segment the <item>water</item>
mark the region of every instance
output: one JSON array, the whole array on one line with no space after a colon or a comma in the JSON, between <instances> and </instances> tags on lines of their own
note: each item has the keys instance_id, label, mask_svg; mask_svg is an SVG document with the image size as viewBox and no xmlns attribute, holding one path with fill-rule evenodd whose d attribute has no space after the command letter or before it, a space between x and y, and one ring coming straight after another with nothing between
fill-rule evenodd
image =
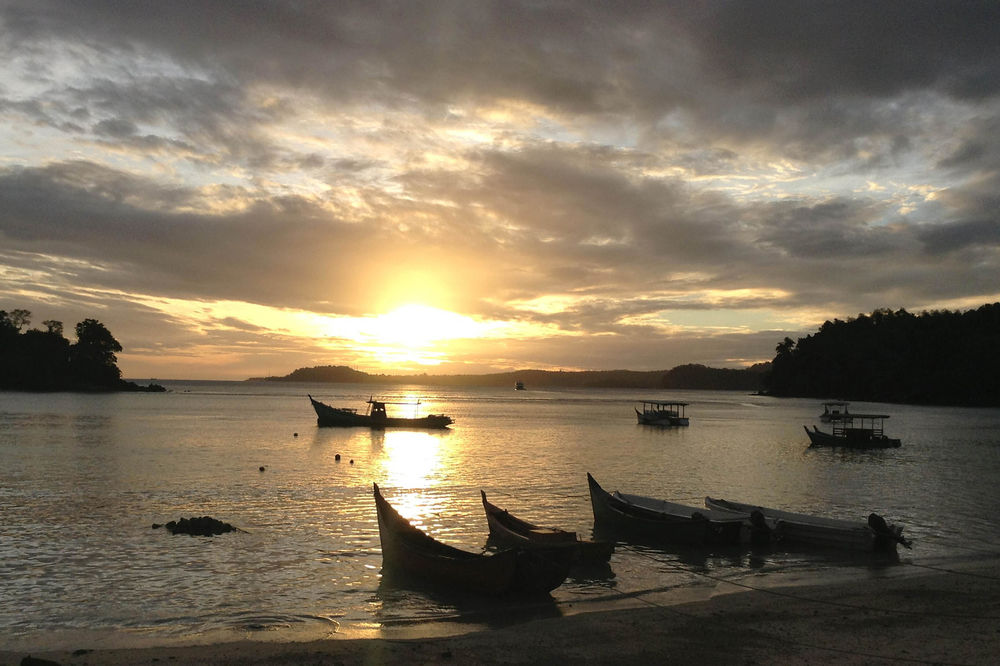
<instances>
[{"instance_id":1,"label":"water","mask_svg":"<svg viewBox=\"0 0 1000 666\"><path fill-rule=\"evenodd\" d=\"M66 649L253 639L298 640L332 635L371 636L418 625L425 631L462 630L532 615L566 614L636 599L673 601L714 595L723 579L758 586L830 575L875 576L910 566L936 566L956 558L1000 553L1000 527L994 519L1000 474L1000 410L855 404L851 410L890 413L885 432L904 441L900 449L860 452L809 448L801 425L817 423L818 400L776 400L734 392L639 392L624 390L511 390L219 382L163 382L171 393L106 395L0 393L0 650ZM554 592L552 603L485 602L390 584L380 576L381 555L370 484L376 481L395 508L438 539L467 550L482 550L487 531L478 491L522 518L591 535L593 524L586 483L588 470L605 487L697 505L708 495L860 520L873 510L902 525L916 545L895 563L826 553L706 552L619 546L607 571L580 573ZM448 432L317 428L306 392L332 405L361 407L370 393L398 399L420 397L422 413L444 412L457 420ZM689 401L690 428L660 429L635 424L633 402L649 397ZM173 536L151 524L208 514L246 530L211 538Z\"/></svg>"}]
</instances>

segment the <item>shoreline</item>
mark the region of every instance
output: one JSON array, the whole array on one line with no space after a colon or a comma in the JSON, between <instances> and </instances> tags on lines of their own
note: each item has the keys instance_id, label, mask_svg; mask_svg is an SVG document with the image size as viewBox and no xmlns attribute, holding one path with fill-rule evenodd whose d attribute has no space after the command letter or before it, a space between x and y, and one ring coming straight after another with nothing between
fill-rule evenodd
<instances>
[{"instance_id":1,"label":"shoreline","mask_svg":"<svg viewBox=\"0 0 1000 666\"><path fill-rule=\"evenodd\" d=\"M177 664L329 664L384 663L529 664L569 658L592 664L697 663L701 664L766 663L855 664L924 662L954 664L993 664L1000 653L1000 559L983 558L972 561L951 561L946 566L913 568L886 576L815 582L804 579L790 585L763 587L720 581L703 599L671 603L672 595L637 593L628 607L590 610L497 625L492 628L454 634L432 622L415 628L385 628L374 638L335 637L304 642L277 642L248 640L181 647L154 647L66 651L0 652L0 666L17 665L27 655L65 665L116 666L165 662Z\"/></svg>"}]
</instances>

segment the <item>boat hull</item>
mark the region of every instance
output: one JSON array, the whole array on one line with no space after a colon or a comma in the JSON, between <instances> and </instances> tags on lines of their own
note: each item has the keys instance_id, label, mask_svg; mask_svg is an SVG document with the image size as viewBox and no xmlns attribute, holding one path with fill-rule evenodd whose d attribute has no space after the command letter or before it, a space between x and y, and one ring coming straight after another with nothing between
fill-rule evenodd
<instances>
[{"instance_id":1,"label":"boat hull","mask_svg":"<svg viewBox=\"0 0 1000 666\"><path fill-rule=\"evenodd\" d=\"M898 542L906 543L902 538L902 527L886 525L884 531L877 531L871 526L872 518L868 523L802 514L714 498L706 497L705 505L713 510L730 511L749 520L754 512L760 512L770 528L774 540L784 543L796 544L826 549L841 549L861 551L896 551Z\"/></svg>"},{"instance_id":2,"label":"boat hull","mask_svg":"<svg viewBox=\"0 0 1000 666\"><path fill-rule=\"evenodd\" d=\"M709 511L620 493L607 493L588 472L588 483L596 527L614 534L645 540L693 545L700 544L735 545L741 542L743 530L743 519L729 516L712 519ZM642 499L660 506L645 504Z\"/></svg>"},{"instance_id":3,"label":"boat hull","mask_svg":"<svg viewBox=\"0 0 1000 666\"><path fill-rule=\"evenodd\" d=\"M814 425L813 431L804 425L805 431L810 440L812 446L821 446L863 449L872 449L895 448L901 446L901 440L884 436L875 436L862 431L853 436L851 430L844 436L838 436L818 430Z\"/></svg>"},{"instance_id":4,"label":"boat hull","mask_svg":"<svg viewBox=\"0 0 1000 666\"><path fill-rule=\"evenodd\" d=\"M451 417L436 414L418 418L378 417L366 414L360 414L351 409L333 407L309 397L310 401L317 415L317 426L322 427L365 427L379 429L390 427L401 428L430 429L441 429L446 428L454 422Z\"/></svg>"},{"instance_id":5,"label":"boat hull","mask_svg":"<svg viewBox=\"0 0 1000 666\"><path fill-rule=\"evenodd\" d=\"M572 554L566 549L540 549L532 551L521 549L505 549L490 555L469 552L440 543L410 524L383 498L377 485L373 483L384 569L391 572L401 572L419 579L460 591L495 596L514 594L544 594L561 585L568 574Z\"/></svg>"},{"instance_id":6,"label":"boat hull","mask_svg":"<svg viewBox=\"0 0 1000 666\"><path fill-rule=\"evenodd\" d=\"M485 492L481 491L482 500L490 532L490 541L496 545L529 549L538 548L564 547L572 550L574 562L582 564L598 564L607 562L614 550L614 544L606 541L595 541L580 539L575 532L567 531L556 528L544 528L525 521L494 505L487 500Z\"/></svg>"}]
</instances>

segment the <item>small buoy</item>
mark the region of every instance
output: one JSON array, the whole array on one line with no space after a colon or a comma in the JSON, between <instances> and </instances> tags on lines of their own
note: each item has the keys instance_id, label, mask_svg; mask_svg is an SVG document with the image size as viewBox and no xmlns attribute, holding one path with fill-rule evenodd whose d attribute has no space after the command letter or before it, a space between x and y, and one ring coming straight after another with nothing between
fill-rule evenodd
<instances>
[{"instance_id":1,"label":"small buoy","mask_svg":"<svg viewBox=\"0 0 1000 666\"><path fill-rule=\"evenodd\" d=\"M335 455L335 460L340 462L341 456L339 453Z\"/></svg>"},{"instance_id":2,"label":"small buoy","mask_svg":"<svg viewBox=\"0 0 1000 666\"><path fill-rule=\"evenodd\" d=\"M353 465L354 464L354 460L352 458L349 462L349 464Z\"/></svg>"},{"instance_id":3,"label":"small buoy","mask_svg":"<svg viewBox=\"0 0 1000 666\"><path fill-rule=\"evenodd\" d=\"M293 437L298 437L298 433L296 431L294 434L293 432Z\"/></svg>"},{"instance_id":4,"label":"small buoy","mask_svg":"<svg viewBox=\"0 0 1000 666\"><path fill-rule=\"evenodd\" d=\"M266 468L264 467L266 466L260 466L259 469L260 472L264 472Z\"/></svg>"}]
</instances>

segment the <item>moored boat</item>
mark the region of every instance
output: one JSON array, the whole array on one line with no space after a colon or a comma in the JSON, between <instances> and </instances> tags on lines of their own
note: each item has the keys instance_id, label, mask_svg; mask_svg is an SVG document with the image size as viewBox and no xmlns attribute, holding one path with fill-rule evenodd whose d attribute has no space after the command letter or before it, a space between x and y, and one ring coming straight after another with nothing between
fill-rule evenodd
<instances>
[{"instance_id":1,"label":"moored boat","mask_svg":"<svg viewBox=\"0 0 1000 666\"><path fill-rule=\"evenodd\" d=\"M892 448L901 446L901 439L891 438L884 434L883 420L890 417L886 415L845 413L838 419L831 421L831 432L820 431L815 425L811 431L807 426L803 426L813 446L827 446L863 449Z\"/></svg>"},{"instance_id":2,"label":"moored boat","mask_svg":"<svg viewBox=\"0 0 1000 666\"><path fill-rule=\"evenodd\" d=\"M717 512L706 508L694 507L643 496L618 492L607 493L588 472L587 478L596 526L615 534L636 536L652 540L690 544L739 544L743 530L743 518L727 513Z\"/></svg>"},{"instance_id":3,"label":"moored boat","mask_svg":"<svg viewBox=\"0 0 1000 666\"><path fill-rule=\"evenodd\" d=\"M572 553L568 548L506 549L490 555L465 551L439 542L412 525L395 510L383 497L377 484L373 484L384 570L399 571L420 579L461 591L498 596L510 594L545 594L561 585L567 576L572 559Z\"/></svg>"},{"instance_id":4,"label":"moored boat","mask_svg":"<svg viewBox=\"0 0 1000 666\"><path fill-rule=\"evenodd\" d=\"M443 429L455 422L451 417L441 414L432 414L421 417L389 417L386 410L386 404L419 405L419 401L415 403L393 403L368 399L366 413L359 413L357 409L333 407L317 400L308 395L309 399L317 415L317 425L321 427L368 427L377 429L391 427L431 429Z\"/></svg>"},{"instance_id":5,"label":"moored boat","mask_svg":"<svg viewBox=\"0 0 1000 666\"><path fill-rule=\"evenodd\" d=\"M667 426L689 426L689 419L685 415L685 409L689 403L673 401L641 400L641 408L635 407L638 423L644 425Z\"/></svg>"},{"instance_id":6,"label":"moored boat","mask_svg":"<svg viewBox=\"0 0 1000 666\"><path fill-rule=\"evenodd\" d=\"M843 418L849 414L847 407L849 403L845 401L828 401L823 403L823 410L819 417L821 422L827 423L839 420Z\"/></svg>"},{"instance_id":7,"label":"moored boat","mask_svg":"<svg viewBox=\"0 0 1000 666\"><path fill-rule=\"evenodd\" d=\"M758 526L761 517L771 532L774 541L818 547L866 551L895 551L898 543L909 549L912 544L902 536L902 527L888 523L876 513L870 513L866 521L831 518L798 513L710 497L706 497L705 506L713 510L738 515L749 521L757 517Z\"/></svg>"},{"instance_id":8,"label":"moored boat","mask_svg":"<svg viewBox=\"0 0 1000 666\"><path fill-rule=\"evenodd\" d=\"M575 532L554 528L545 528L526 521L515 516L488 501L485 492L481 490L481 496L490 532L490 540L499 545L527 548L548 547L568 547L575 551L575 560L583 564L595 564L607 562L614 550L614 544L607 541L596 541L580 539Z\"/></svg>"}]
</instances>

